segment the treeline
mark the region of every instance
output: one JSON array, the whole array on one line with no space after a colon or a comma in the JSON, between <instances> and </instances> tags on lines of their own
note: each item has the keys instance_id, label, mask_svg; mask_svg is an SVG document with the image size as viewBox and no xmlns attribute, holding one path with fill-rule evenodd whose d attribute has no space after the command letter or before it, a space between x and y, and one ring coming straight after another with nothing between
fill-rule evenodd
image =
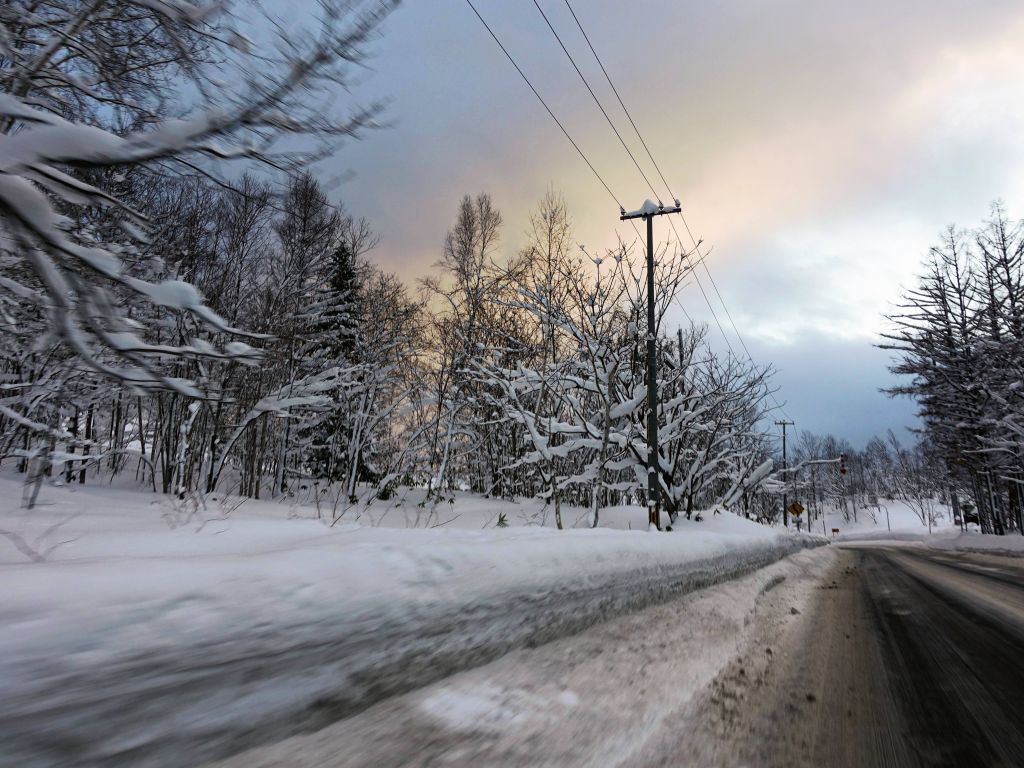
<instances>
[{"instance_id":1,"label":"treeline","mask_svg":"<svg viewBox=\"0 0 1024 768\"><path fill-rule=\"evenodd\" d=\"M646 500L645 286L628 244L597 257L582 254L572 236L569 214L561 198L549 193L530 219L526 245L509 261L496 258L503 220L488 195L462 199L432 276L413 289L374 265L370 256L379 239L369 224L332 203L312 174L292 176L283 192L249 174L227 189L201 177L157 178L141 171L122 181L121 194L159 226L139 260L168 292L187 293L193 285L218 321L213 325L179 310L180 296L161 304L120 295L117 315L133 318L135 331L124 339L167 351L154 365L157 376L171 385L145 390L87 369L47 332L47 309L31 301L7 303L18 331L4 336L3 372L11 391L2 420L3 455L25 473L83 481L90 471L113 477L128 473L141 485L182 496L222 489L249 496L331 493L338 511L367 484L386 498L398 483L424 485L438 499L455 487L505 497L540 495L550 501L560 526L562 503L588 506L595 526L602 506ZM662 494L668 511L675 514L724 503L760 517L772 512L760 485L770 469L770 447L759 427L768 393L767 371L711 352L700 328L661 330L665 315L686 274L688 255L662 248L655 296L662 372L659 384ZM251 347L235 340L235 327L254 333ZM189 353L225 349L221 357Z\"/></svg>"},{"instance_id":2,"label":"treeline","mask_svg":"<svg viewBox=\"0 0 1024 768\"><path fill-rule=\"evenodd\" d=\"M309 169L344 141L375 127L380 104L345 106L336 98L350 87L395 0L322 0L304 29L281 30L254 43L252 14L234 14L225 3L199 7L188 0L126 0L112 5L14 0L0 8L0 22L9 42L0 53L0 269L0 464L25 473L29 504L45 478L82 482L95 473L190 498L218 489L251 496L332 493L336 509L368 488L385 497L401 482L426 487L435 502L458 487L501 496L544 496L559 515L563 503L589 506L593 525L606 504L645 502L647 448L643 347L651 334L660 354L658 482L671 515L720 504L757 516L774 514L763 487L772 467L762 425L769 371L710 351L701 328L667 328L665 316L692 263L688 253L661 247L656 278L656 328L645 327L646 288L629 242L598 255L577 248L564 202L549 194L531 218L526 246L509 260L496 257L502 217L486 194L461 201L432 279L410 286L372 264L377 237L370 225L332 202Z\"/></svg>"},{"instance_id":3,"label":"treeline","mask_svg":"<svg viewBox=\"0 0 1024 768\"><path fill-rule=\"evenodd\" d=\"M596 526L600 507L625 502L646 503L648 445L646 436L645 347L648 332L659 340L659 481L664 505L671 516L722 503L759 514L769 507L759 485L771 468L768 445L760 426L766 407L768 371L729 357L716 356L707 345L702 328L667 329L664 318L689 269L689 254L662 247L655 277L656 327L647 329L645 278L629 243L600 254L588 254L575 243L565 202L548 193L530 219L526 244L514 258L501 263L493 258L502 220L487 195L464 199L446 240L437 278L424 282L425 306L429 308L429 406L428 439L429 482L442 489L455 480L480 493L545 497L554 505L556 523L561 526L560 505L565 502L591 507L590 523Z\"/></svg>"},{"instance_id":4,"label":"treeline","mask_svg":"<svg viewBox=\"0 0 1024 768\"><path fill-rule=\"evenodd\" d=\"M1001 204L995 204L987 221L971 231L950 226L929 254L915 286L906 292L899 311L890 317L894 328L884 336L883 348L894 351L899 358L891 371L907 378L905 383L891 389L891 394L913 396L919 404L926 448L954 505L966 498L977 508L983 532L1001 534L1013 531L1024 533L1022 488L1024 484L1024 223L1011 220Z\"/></svg>"}]
</instances>

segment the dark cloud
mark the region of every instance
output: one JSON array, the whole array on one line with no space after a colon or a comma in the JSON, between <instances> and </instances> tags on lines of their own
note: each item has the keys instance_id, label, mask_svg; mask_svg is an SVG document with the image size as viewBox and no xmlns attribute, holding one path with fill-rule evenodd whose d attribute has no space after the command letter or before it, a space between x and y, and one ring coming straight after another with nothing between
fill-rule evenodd
<instances>
[{"instance_id":1,"label":"dark cloud","mask_svg":"<svg viewBox=\"0 0 1024 768\"><path fill-rule=\"evenodd\" d=\"M797 429L808 429L816 433L831 433L848 439L856 447L860 447L874 435L884 436L890 428L902 439L907 437L906 428L917 425L916 406L906 398L893 399L879 391L895 381L886 371L891 354L862 341L842 340L829 336L804 334L794 343L783 346L747 342L754 358L773 361L777 371L775 382L780 386L779 397L786 412L796 423Z\"/></svg>"}]
</instances>

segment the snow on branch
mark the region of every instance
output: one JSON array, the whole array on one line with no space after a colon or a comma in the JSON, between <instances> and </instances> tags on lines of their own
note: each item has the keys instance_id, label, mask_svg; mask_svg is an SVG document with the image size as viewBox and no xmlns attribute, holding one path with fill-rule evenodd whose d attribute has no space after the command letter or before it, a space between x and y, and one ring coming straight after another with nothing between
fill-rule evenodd
<instances>
[{"instance_id":1,"label":"snow on branch","mask_svg":"<svg viewBox=\"0 0 1024 768\"><path fill-rule=\"evenodd\" d=\"M17 22L18 45L6 45L0 71L0 225L10 252L20 258L36 284L5 276L0 287L35 304L47 314L53 333L90 369L140 389L168 389L193 398L203 396L202 385L163 373L158 361L171 357L255 362L259 351L237 339L218 348L208 342L185 344L152 343L124 307L141 301L186 318L211 333L254 339L269 338L234 326L208 307L197 289L178 279L150 280L135 269L143 247L150 260L174 261L150 236L151 223L115 192L117 176L129 170L179 165L184 171L210 173L208 159L253 161L284 170L302 167L373 125L381 105L358 106L337 117L324 105L364 58L363 47L395 4L394 0L368 2L321 1L317 32L280 33L275 45L254 46L246 30L247 21L226 2L202 4L178 0L133 0L116 4L60 0L42 5L14 0L0 14L7 29ZM169 102L182 99L180 72L198 97L189 113L169 118ZM95 226L96 211L117 227ZM289 149L276 149L287 138Z\"/></svg>"}]
</instances>

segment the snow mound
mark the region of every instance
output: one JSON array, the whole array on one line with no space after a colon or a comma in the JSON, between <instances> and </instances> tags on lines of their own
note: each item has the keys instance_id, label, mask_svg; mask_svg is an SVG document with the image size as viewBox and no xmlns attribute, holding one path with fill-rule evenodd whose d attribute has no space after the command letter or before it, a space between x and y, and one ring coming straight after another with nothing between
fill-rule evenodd
<instances>
[{"instance_id":1,"label":"snow mound","mask_svg":"<svg viewBox=\"0 0 1024 768\"><path fill-rule=\"evenodd\" d=\"M926 539L925 543L932 549L986 553L1024 557L1024 536L1012 534L1002 536L990 535L984 535L972 532L956 533L939 535Z\"/></svg>"}]
</instances>

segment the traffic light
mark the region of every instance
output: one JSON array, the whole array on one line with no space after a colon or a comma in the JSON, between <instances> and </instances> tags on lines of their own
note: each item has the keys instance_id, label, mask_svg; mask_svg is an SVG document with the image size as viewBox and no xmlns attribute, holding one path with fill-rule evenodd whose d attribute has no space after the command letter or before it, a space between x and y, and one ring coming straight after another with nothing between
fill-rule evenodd
<instances>
[{"instance_id":1,"label":"traffic light","mask_svg":"<svg viewBox=\"0 0 1024 768\"><path fill-rule=\"evenodd\" d=\"M839 470L841 475L846 475L848 470L847 463L847 456L845 453L841 453L839 459Z\"/></svg>"}]
</instances>

